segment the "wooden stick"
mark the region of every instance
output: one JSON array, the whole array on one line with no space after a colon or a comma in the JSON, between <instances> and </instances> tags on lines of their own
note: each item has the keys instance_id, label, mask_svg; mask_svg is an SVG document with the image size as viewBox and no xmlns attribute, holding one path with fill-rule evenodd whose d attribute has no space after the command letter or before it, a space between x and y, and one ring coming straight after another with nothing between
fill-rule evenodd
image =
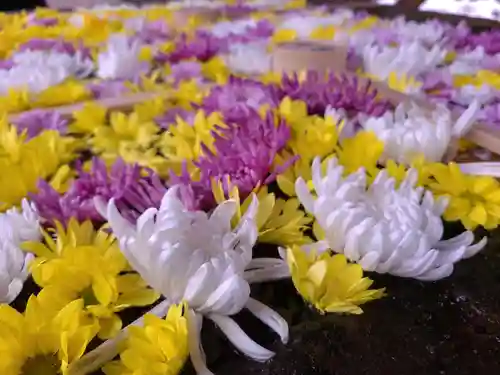
<instances>
[{"instance_id":1,"label":"wooden stick","mask_svg":"<svg viewBox=\"0 0 500 375\"><path fill-rule=\"evenodd\" d=\"M124 111L130 110L134 105L160 97L166 100L171 97L171 91L160 91L158 92L142 92L119 97L86 101L70 105L53 108L39 108L27 111L17 114L9 115L8 119L11 122L15 122L21 116L34 111L46 110L47 111L54 111L65 117L71 117L72 113L90 103L94 103L103 107L109 110Z\"/></svg>"},{"instance_id":2,"label":"wooden stick","mask_svg":"<svg viewBox=\"0 0 500 375\"><path fill-rule=\"evenodd\" d=\"M337 72L342 72L346 71L347 65L347 47L330 42L318 41L298 41L276 45L272 54L272 65L271 67L272 71L289 73L295 71L312 70L320 72L324 72L330 70Z\"/></svg>"},{"instance_id":3,"label":"wooden stick","mask_svg":"<svg viewBox=\"0 0 500 375\"><path fill-rule=\"evenodd\" d=\"M479 122L478 121L464 137L479 146L488 150L496 154L500 154L500 129L495 129ZM430 110L436 109L436 105L424 98L419 97L415 97L401 93L391 89L383 82L374 82L373 85L383 97L389 100L394 105L405 102L411 102L415 103L421 107Z\"/></svg>"}]
</instances>

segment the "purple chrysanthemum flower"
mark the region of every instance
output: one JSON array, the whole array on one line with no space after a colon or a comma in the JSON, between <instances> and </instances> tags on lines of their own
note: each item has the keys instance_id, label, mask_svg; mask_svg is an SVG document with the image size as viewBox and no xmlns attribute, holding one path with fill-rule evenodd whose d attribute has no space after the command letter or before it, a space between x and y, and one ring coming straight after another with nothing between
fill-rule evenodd
<instances>
[{"instance_id":1,"label":"purple chrysanthemum flower","mask_svg":"<svg viewBox=\"0 0 500 375\"><path fill-rule=\"evenodd\" d=\"M5 60L1 60L0 63L0 70L8 70L13 68L14 67L14 63L11 59L7 59Z\"/></svg>"},{"instance_id":2,"label":"purple chrysanthemum flower","mask_svg":"<svg viewBox=\"0 0 500 375\"><path fill-rule=\"evenodd\" d=\"M362 58L356 51L353 47L348 48L347 59L347 70L352 71L356 71L361 68L362 68L363 64L363 60Z\"/></svg>"},{"instance_id":3,"label":"purple chrysanthemum flower","mask_svg":"<svg viewBox=\"0 0 500 375\"><path fill-rule=\"evenodd\" d=\"M180 176L171 176L171 182L175 184L182 184L181 194L184 200L191 202L192 208L208 210L212 208L215 203L210 184L213 180L225 182L228 177L232 185L238 187L242 199L249 195L257 186L267 184L273 181L277 174L289 165L282 166L279 170L273 170L273 162L277 153L284 147L290 136L290 128L282 119L277 125L273 115L270 111L264 119L253 109L245 122L230 125L228 129L221 129L222 135L216 135L214 145L216 152L212 153L209 149L204 148L204 155L195 164L200 170L199 180L194 181L186 171ZM225 186L226 193L230 190Z\"/></svg>"},{"instance_id":4,"label":"purple chrysanthemum flower","mask_svg":"<svg viewBox=\"0 0 500 375\"><path fill-rule=\"evenodd\" d=\"M221 38L221 42L224 46L224 50L228 49L230 45L235 44L239 44L250 43L269 38L273 35L275 28L273 24L267 20L260 20L253 26L248 26L243 34L240 33L236 34L231 34L224 38Z\"/></svg>"},{"instance_id":5,"label":"purple chrysanthemum flower","mask_svg":"<svg viewBox=\"0 0 500 375\"><path fill-rule=\"evenodd\" d=\"M444 69L439 69L429 72L424 75L422 89L426 91L446 89L453 87L453 78L450 72Z\"/></svg>"},{"instance_id":6,"label":"purple chrysanthemum flower","mask_svg":"<svg viewBox=\"0 0 500 375\"><path fill-rule=\"evenodd\" d=\"M495 127L500 127L500 103L496 103L490 104L485 106L480 113L480 119L485 123L488 125Z\"/></svg>"},{"instance_id":7,"label":"purple chrysanthemum flower","mask_svg":"<svg viewBox=\"0 0 500 375\"><path fill-rule=\"evenodd\" d=\"M169 62L172 63L177 63L183 60L194 59L202 62L206 62L218 54L223 46L223 44L220 40L209 33L202 31L198 31L193 38L189 38L186 34L182 34L179 38L173 51L167 54L163 53L158 54L155 58L156 62L163 63Z\"/></svg>"},{"instance_id":8,"label":"purple chrysanthemum flower","mask_svg":"<svg viewBox=\"0 0 500 375\"><path fill-rule=\"evenodd\" d=\"M103 81L93 82L88 84L87 87L91 92L94 98L99 99L117 97L122 95L128 92L129 88L126 86L125 81L121 80L101 80Z\"/></svg>"},{"instance_id":9,"label":"purple chrysanthemum flower","mask_svg":"<svg viewBox=\"0 0 500 375\"><path fill-rule=\"evenodd\" d=\"M445 40L447 40L447 47L455 49L462 49L468 47L468 39L472 32L468 25L464 22L460 22L457 26L453 26L446 23L441 24L446 27L445 34Z\"/></svg>"},{"instance_id":10,"label":"purple chrysanthemum flower","mask_svg":"<svg viewBox=\"0 0 500 375\"><path fill-rule=\"evenodd\" d=\"M68 120L64 118L57 111L45 110L33 110L20 114L14 122L14 124L20 133L25 131L28 139L33 138L45 130L56 130L64 135L67 131Z\"/></svg>"},{"instance_id":11,"label":"purple chrysanthemum flower","mask_svg":"<svg viewBox=\"0 0 500 375\"><path fill-rule=\"evenodd\" d=\"M171 65L171 77L175 83L179 83L181 81L186 80L190 80L194 79L201 80L202 78L202 68L201 64L197 61L192 61L182 61Z\"/></svg>"},{"instance_id":12,"label":"purple chrysanthemum flower","mask_svg":"<svg viewBox=\"0 0 500 375\"><path fill-rule=\"evenodd\" d=\"M196 112L185 109L181 107L175 107L169 109L162 115L155 118L155 122L164 129L168 129L171 124L175 124L177 122L177 118L181 118L188 123L193 123L195 118Z\"/></svg>"},{"instance_id":13,"label":"purple chrysanthemum flower","mask_svg":"<svg viewBox=\"0 0 500 375\"><path fill-rule=\"evenodd\" d=\"M221 9L223 13L223 15L229 19L231 19L240 18L248 15L254 11L255 11L255 9L249 5L248 5L244 3L239 3L234 4L230 4L226 5Z\"/></svg>"},{"instance_id":14,"label":"purple chrysanthemum flower","mask_svg":"<svg viewBox=\"0 0 500 375\"><path fill-rule=\"evenodd\" d=\"M141 44L154 44L164 42L170 39L172 34L172 30L167 23L163 20L156 21L145 23L141 29L137 31L136 37L140 40Z\"/></svg>"},{"instance_id":15,"label":"purple chrysanthemum flower","mask_svg":"<svg viewBox=\"0 0 500 375\"><path fill-rule=\"evenodd\" d=\"M73 43L65 41L61 39L52 39L34 38L24 43L19 46L18 51L53 51L70 55L74 55L78 52L81 54L82 58L91 58L91 54L88 48L82 46L77 48Z\"/></svg>"},{"instance_id":16,"label":"purple chrysanthemum flower","mask_svg":"<svg viewBox=\"0 0 500 375\"><path fill-rule=\"evenodd\" d=\"M392 29L385 27L375 27L377 28L370 29L369 33L373 34L375 38L376 43L382 45L386 45L384 46L390 45L393 43L399 43L401 38L396 29Z\"/></svg>"},{"instance_id":17,"label":"purple chrysanthemum flower","mask_svg":"<svg viewBox=\"0 0 500 375\"><path fill-rule=\"evenodd\" d=\"M459 25L447 31L447 36L450 42L451 47L461 50L472 50L478 47L483 47L486 53L490 55L494 55L500 52L500 31L496 30L491 30L478 33L472 33L471 29L465 22L461 22Z\"/></svg>"},{"instance_id":18,"label":"purple chrysanthemum flower","mask_svg":"<svg viewBox=\"0 0 500 375\"><path fill-rule=\"evenodd\" d=\"M344 109L348 115L355 115L361 112L373 116L381 116L387 111L393 108L390 102L387 100L377 98L377 90L372 87L370 82L361 84L356 77L348 77L344 75L338 75L330 73L325 80L320 73L309 71L303 81L299 80L297 74L291 75L284 75L282 81L282 88L284 96L287 96L294 100L301 100L307 103L308 111L310 115L323 115L328 106L337 109Z\"/></svg>"},{"instance_id":19,"label":"purple chrysanthemum flower","mask_svg":"<svg viewBox=\"0 0 500 375\"><path fill-rule=\"evenodd\" d=\"M490 30L492 31L487 31L477 34L473 34L468 37L468 45L471 49L475 48L479 46L483 47L486 53L492 55L500 53L500 32L496 30Z\"/></svg>"},{"instance_id":20,"label":"purple chrysanthemum flower","mask_svg":"<svg viewBox=\"0 0 500 375\"><path fill-rule=\"evenodd\" d=\"M217 111L222 113L227 122L234 122L238 123L243 120L248 116L251 109L258 109L267 104L274 108L279 105L281 98L280 90L275 86L271 85L267 85L261 82L249 79L230 77L227 84L215 86L211 89L209 94L204 98L201 107L208 113Z\"/></svg>"},{"instance_id":21,"label":"purple chrysanthemum flower","mask_svg":"<svg viewBox=\"0 0 500 375\"><path fill-rule=\"evenodd\" d=\"M59 21L57 18L53 17L40 17L35 14L36 13L32 13L30 14L29 14L26 21L28 25L33 26L43 26L45 27L58 25Z\"/></svg>"},{"instance_id":22,"label":"purple chrysanthemum flower","mask_svg":"<svg viewBox=\"0 0 500 375\"><path fill-rule=\"evenodd\" d=\"M107 201L114 198L120 211L128 220L135 221L140 214L150 207L158 207L166 190L158 175L152 171L137 165L130 165L121 160L116 161L109 170L101 159L95 158L89 172L84 171L81 165L76 166L79 173L78 177L73 181L67 192L60 194L55 190L44 180L40 180L38 184L39 191L31 196L39 211L41 216L49 222L58 221L65 224L72 216L80 221L90 220L100 223L105 221L96 210L94 204L94 198L99 197Z\"/></svg>"}]
</instances>

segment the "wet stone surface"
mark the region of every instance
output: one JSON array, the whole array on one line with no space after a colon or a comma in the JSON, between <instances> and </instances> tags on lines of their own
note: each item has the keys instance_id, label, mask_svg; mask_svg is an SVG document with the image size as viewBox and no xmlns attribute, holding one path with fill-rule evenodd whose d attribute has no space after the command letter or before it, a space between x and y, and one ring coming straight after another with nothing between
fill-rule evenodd
<instances>
[{"instance_id":1,"label":"wet stone surface","mask_svg":"<svg viewBox=\"0 0 500 375\"><path fill-rule=\"evenodd\" d=\"M252 286L252 296L278 311L290 323L290 339L287 345L281 343L275 334L250 314L244 312L237 315L235 319L250 337L263 346L277 352L276 356L268 363L257 363L238 353L209 320L205 320L202 333L202 338L209 368L217 375L393 375L452 375L493 374L500 373L500 230L490 238L489 246L481 253L471 259L460 262L452 276L439 282L426 283L383 275L369 274L375 281L374 287L386 287L388 295L383 299L363 305L364 314L357 316L331 315L321 315L304 304L295 291L290 280ZM14 306L22 312L29 294L36 292L36 287L29 281ZM128 324L143 313L143 309L129 309L123 317L124 324ZM188 364L181 375L195 375L194 369ZM258 256L268 255L275 250L258 248ZM99 343L93 341L91 348Z\"/></svg>"},{"instance_id":2,"label":"wet stone surface","mask_svg":"<svg viewBox=\"0 0 500 375\"><path fill-rule=\"evenodd\" d=\"M500 233L497 233L485 251L473 258L459 263L453 275L448 279L433 283L426 283L388 276L370 275L375 281L375 287L387 287L388 296L381 300L364 305L364 314L359 316L321 315L305 307L300 298L295 296L290 282L264 284L253 288L253 296L279 311L288 321L291 327L289 344L282 345L268 329L249 315L241 314L236 319L249 335L262 345L277 352L276 357L267 363L256 363L239 355L210 323L205 323L203 340L209 366L218 375L303 375L341 375L388 374L407 375L440 374L465 375L500 372ZM187 368L182 374L190 375L195 373Z\"/></svg>"}]
</instances>

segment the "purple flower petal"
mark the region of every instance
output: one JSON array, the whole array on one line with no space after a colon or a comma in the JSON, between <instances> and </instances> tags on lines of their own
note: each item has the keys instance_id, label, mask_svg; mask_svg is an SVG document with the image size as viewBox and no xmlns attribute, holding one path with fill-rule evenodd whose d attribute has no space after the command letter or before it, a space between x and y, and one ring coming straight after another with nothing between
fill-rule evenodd
<instances>
[{"instance_id":1,"label":"purple flower petal","mask_svg":"<svg viewBox=\"0 0 500 375\"><path fill-rule=\"evenodd\" d=\"M128 92L129 88L125 85L125 81L121 80L102 80L104 81L93 82L88 84L87 87L92 93L93 96L97 99L109 98L121 96L123 94Z\"/></svg>"},{"instance_id":2,"label":"purple flower petal","mask_svg":"<svg viewBox=\"0 0 500 375\"><path fill-rule=\"evenodd\" d=\"M344 109L348 115L356 115L361 112L374 116L380 116L393 107L389 101L377 98L378 91L372 87L370 82L361 85L356 77L349 77L342 75L338 75L331 73L325 80L320 73L314 72L307 72L305 79L301 82L296 74L289 76L285 75L282 80L281 87L283 91L283 96L287 96L294 100L299 100L304 101L307 105L309 114L322 116L328 106L337 109Z\"/></svg>"},{"instance_id":3,"label":"purple flower petal","mask_svg":"<svg viewBox=\"0 0 500 375\"><path fill-rule=\"evenodd\" d=\"M272 182L276 176L273 166L273 162L277 153L284 147L290 136L290 127L282 120L276 125L274 116L270 111L264 119L255 109L250 108L246 119L238 123L234 123L222 131L222 135L215 135L215 154L204 148L204 155L194 164L199 167L200 173L199 179L193 181L187 171L179 176L171 175L171 183L181 184L185 187L181 191L184 199L189 200L194 208L207 210L212 209L215 203L211 188L212 180L225 182L229 178L233 186L237 186L243 199L251 193L255 187ZM229 190L229 186L225 186L226 194Z\"/></svg>"},{"instance_id":4,"label":"purple flower petal","mask_svg":"<svg viewBox=\"0 0 500 375\"><path fill-rule=\"evenodd\" d=\"M113 197L121 213L128 219L133 221L149 207L158 207L165 192L166 188L158 176L152 171L136 165L129 165L121 160L116 161L109 170L101 159L94 158L90 172L83 171L81 166L77 166L79 174L66 193L62 194L57 193L45 180L40 180L38 184L39 192L31 196L39 211L41 216L49 222L58 221L65 224L72 216L80 221L91 220L97 223L101 223L105 221L96 210L94 204L94 197L100 197L107 201Z\"/></svg>"},{"instance_id":5,"label":"purple flower petal","mask_svg":"<svg viewBox=\"0 0 500 375\"><path fill-rule=\"evenodd\" d=\"M64 135L67 131L68 120L63 118L58 112L47 110L32 110L19 115L14 124L20 133L24 131L26 132L28 139L33 138L45 130L56 130Z\"/></svg>"}]
</instances>

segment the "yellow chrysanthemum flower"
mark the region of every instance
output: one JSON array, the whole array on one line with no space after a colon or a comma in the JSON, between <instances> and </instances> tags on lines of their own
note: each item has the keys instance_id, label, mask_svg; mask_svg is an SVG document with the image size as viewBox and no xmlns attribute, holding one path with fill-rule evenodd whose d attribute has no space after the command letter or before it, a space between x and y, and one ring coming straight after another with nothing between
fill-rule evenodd
<instances>
[{"instance_id":1,"label":"yellow chrysanthemum flower","mask_svg":"<svg viewBox=\"0 0 500 375\"><path fill-rule=\"evenodd\" d=\"M118 154L122 144L131 144L145 150L149 148L157 138L160 131L159 127L153 121L140 121L138 114L133 112L129 114L121 112L111 112L109 120L109 124L103 125L95 129L94 134L90 141L94 152L101 154Z\"/></svg>"},{"instance_id":2,"label":"yellow chrysanthemum flower","mask_svg":"<svg viewBox=\"0 0 500 375\"><path fill-rule=\"evenodd\" d=\"M120 361L114 361L105 366L103 370L106 375L177 375L182 369L188 357L189 352L188 341L188 326L185 314L188 307L184 304L171 306L165 319L161 319L151 314L146 314L144 318L144 326L131 326L128 330L128 335L120 355Z\"/></svg>"},{"instance_id":3,"label":"yellow chrysanthemum flower","mask_svg":"<svg viewBox=\"0 0 500 375\"><path fill-rule=\"evenodd\" d=\"M395 72L391 72L388 77L386 82L389 87L390 88L396 91L410 94L415 92L422 87L422 82L417 81L414 76L408 76L404 74L399 74Z\"/></svg>"},{"instance_id":4,"label":"yellow chrysanthemum flower","mask_svg":"<svg viewBox=\"0 0 500 375\"><path fill-rule=\"evenodd\" d=\"M98 320L100 327L99 336L104 339L112 337L117 334L122 327L122 321L116 313L132 306L146 306L152 304L159 298L158 294L148 287L138 274L129 272L128 264L121 252L115 237L102 229L95 231L90 220L80 224L73 219L69 221L67 231L58 223L56 223L55 240L48 233L44 233L45 243L35 242L27 242L22 245L24 250L33 253L36 257L29 266L33 279L48 295L56 295L68 302L78 299L83 299L85 310Z\"/></svg>"},{"instance_id":5,"label":"yellow chrysanthemum flower","mask_svg":"<svg viewBox=\"0 0 500 375\"><path fill-rule=\"evenodd\" d=\"M474 77L476 76L468 75L454 75L453 78L453 86L458 88L467 85L476 85L478 80Z\"/></svg>"},{"instance_id":6,"label":"yellow chrysanthemum flower","mask_svg":"<svg viewBox=\"0 0 500 375\"><path fill-rule=\"evenodd\" d=\"M207 79L217 83L218 84L223 84L227 83L230 72L229 68L227 66L222 58L218 56L213 58L202 64L202 68L201 66L203 76Z\"/></svg>"},{"instance_id":7,"label":"yellow chrysanthemum flower","mask_svg":"<svg viewBox=\"0 0 500 375\"><path fill-rule=\"evenodd\" d=\"M49 182L52 187L59 193L62 194L66 192L69 188L73 181L76 176L76 170L71 169L69 165L65 164L58 168L56 172L52 176Z\"/></svg>"},{"instance_id":8,"label":"yellow chrysanthemum flower","mask_svg":"<svg viewBox=\"0 0 500 375\"><path fill-rule=\"evenodd\" d=\"M24 135L18 136L16 129L0 121L0 168L2 172L0 179L0 212L18 204L31 192L36 192L38 179L48 179L58 171L59 167L71 161L78 143L73 138L63 137L56 131L45 131L26 142Z\"/></svg>"},{"instance_id":9,"label":"yellow chrysanthemum flower","mask_svg":"<svg viewBox=\"0 0 500 375\"><path fill-rule=\"evenodd\" d=\"M427 186L436 196L448 196L450 200L449 204L443 216L446 221L455 221L460 220L466 229L472 230L480 226L489 229L494 229L500 224L500 183L492 177L488 176L473 176L462 173L458 165L454 163L444 164L436 163L428 167L434 180Z\"/></svg>"},{"instance_id":10,"label":"yellow chrysanthemum flower","mask_svg":"<svg viewBox=\"0 0 500 375\"><path fill-rule=\"evenodd\" d=\"M378 139L375 133L368 131L358 131L354 137L345 139L337 153L339 164L345 168L345 173L348 174L355 172L361 168L365 169L367 173L373 176L377 174L377 164L384 150L384 143Z\"/></svg>"},{"instance_id":11,"label":"yellow chrysanthemum flower","mask_svg":"<svg viewBox=\"0 0 500 375\"><path fill-rule=\"evenodd\" d=\"M267 187L256 187L255 192L259 202L258 211L256 217L256 225L259 232L258 242L273 244L284 246L288 246L292 244L303 244L310 243L311 239L303 233L312 221L300 207L300 203L296 198L292 198L285 200L280 198L276 199L275 195L268 192ZM241 202L239 192L237 186L232 186L229 180L226 181L226 185L231 187L227 198L224 191L222 182L213 180L212 183L212 190L215 200L219 204L227 199L234 199L238 204L238 209L232 221L233 226L236 226L250 205L252 197L251 195Z\"/></svg>"},{"instance_id":12,"label":"yellow chrysanthemum flower","mask_svg":"<svg viewBox=\"0 0 500 375\"><path fill-rule=\"evenodd\" d=\"M162 177L168 177L172 162L160 155L157 147L145 148L138 147L132 143L122 143L117 154L113 155L104 155L103 158L108 165L112 165L113 162L116 161L115 157L119 156L124 162L131 164L137 164L143 167L150 168Z\"/></svg>"},{"instance_id":13,"label":"yellow chrysanthemum flower","mask_svg":"<svg viewBox=\"0 0 500 375\"><path fill-rule=\"evenodd\" d=\"M292 29L279 29L274 32L274 33L271 39L271 43L274 44L279 44L289 42L296 40L298 36L296 31Z\"/></svg>"},{"instance_id":14,"label":"yellow chrysanthemum flower","mask_svg":"<svg viewBox=\"0 0 500 375\"><path fill-rule=\"evenodd\" d=\"M359 305L380 298L384 295L385 289L369 289L374 282L370 279L363 276L363 270L359 264L349 264L345 256L341 254L333 255L328 251L318 255L313 252L309 253L297 245L287 249L286 256L293 282L297 290L306 301L310 303L322 313L327 312L358 314L363 312Z\"/></svg>"},{"instance_id":15,"label":"yellow chrysanthemum flower","mask_svg":"<svg viewBox=\"0 0 500 375\"><path fill-rule=\"evenodd\" d=\"M140 10L141 15L143 15L147 20L152 21L157 21L163 19L167 19L167 20L171 19L172 16L173 18L173 13L171 9L164 7L163 8L160 3L160 6L155 6L147 7L143 9Z\"/></svg>"},{"instance_id":16,"label":"yellow chrysanthemum flower","mask_svg":"<svg viewBox=\"0 0 500 375\"><path fill-rule=\"evenodd\" d=\"M133 108L133 112L137 114L139 121L144 122L148 122L152 121L157 117L165 113L167 109L167 103L162 97L158 97L151 100L136 104Z\"/></svg>"},{"instance_id":17,"label":"yellow chrysanthemum flower","mask_svg":"<svg viewBox=\"0 0 500 375\"><path fill-rule=\"evenodd\" d=\"M298 100L293 100L286 96L281 102L277 110L278 115L285 119L289 125L293 128L302 128L304 124L307 124L307 119L309 118L307 109L307 105L304 101ZM264 107L266 113L268 109ZM280 78L281 81L281 75Z\"/></svg>"},{"instance_id":18,"label":"yellow chrysanthemum flower","mask_svg":"<svg viewBox=\"0 0 500 375\"><path fill-rule=\"evenodd\" d=\"M180 82L176 90L172 91L172 101L176 103L179 106L187 110L192 109L192 104L201 104L202 101L208 89L208 88L200 86L200 84L195 80L185 80Z\"/></svg>"},{"instance_id":19,"label":"yellow chrysanthemum flower","mask_svg":"<svg viewBox=\"0 0 500 375\"><path fill-rule=\"evenodd\" d=\"M311 166L311 160L302 158L300 158L297 160L281 174L277 176L276 181L279 188L284 194L290 197L296 197L295 186L295 182L299 177L303 177L305 181L310 181L312 177ZM280 154L277 154L274 161L275 165L281 165L294 156L293 154L286 151L284 151Z\"/></svg>"},{"instance_id":20,"label":"yellow chrysanthemum flower","mask_svg":"<svg viewBox=\"0 0 500 375\"><path fill-rule=\"evenodd\" d=\"M82 108L77 110L72 113L72 122L68 125L68 129L70 133L86 135L92 135L97 128L106 126L107 109L99 104L92 102L88 103L84 104Z\"/></svg>"},{"instance_id":21,"label":"yellow chrysanthemum flower","mask_svg":"<svg viewBox=\"0 0 500 375\"><path fill-rule=\"evenodd\" d=\"M0 113L16 113L24 111L29 109L30 105L30 101L28 91L27 89L21 90L9 89L6 94L0 97Z\"/></svg>"},{"instance_id":22,"label":"yellow chrysanthemum flower","mask_svg":"<svg viewBox=\"0 0 500 375\"><path fill-rule=\"evenodd\" d=\"M407 165L397 163L393 160L388 160L385 164L380 167L381 169L375 172L378 174L383 168L387 172L389 176L395 179L397 187L406 178L409 167ZM423 156L414 158L410 165L410 169L411 168L417 171L418 175L417 186L427 186L430 182L430 178L431 176L429 168L431 164L426 162ZM376 175L370 176L371 180L375 179Z\"/></svg>"},{"instance_id":23,"label":"yellow chrysanthemum flower","mask_svg":"<svg viewBox=\"0 0 500 375\"><path fill-rule=\"evenodd\" d=\"M309 38L313 40L326 41L333 41L336 33L336 27L333 25L320 25L313 30L309 36Z\"/></svg>"},{"instance_id":24,"label":"yellow chrysanthemum flower","mask_svg":"<svg viewBox=\"0 0 500 375\"><path fill-rule=\"evenodd\" d=\"M307 5L307 1L305 0L290 0L292 1L288 1L283 5L284 9L289 10L298 9L302 9L306 7Z\"/></svg>"},{"instance_id":25,"label":"yellow chrysanthemum flower","mask_svg":"<svg viewBox=\"0 0 500 375\"><path fill-rule=\"evenodd\" d=\"M307 109L304 102L293 102L286 97L281 103L279 109L280 115L285 117L292 128L292 136L287 145L288 151L284 151L280 154L276 156L275 165L283 165L286 161L295 156L300 157L287 170L277 177L277 182L282 192L289 196L295 196L295 182L298 177L302 177L307 181L311 180L311 165L314 158L319 156L324 159L334 154L338 148L339 136L344 125L342 120L339 124L331 117L322 118L318 116L307 116Z\"/></svg>"},{"instance_id":26,"label":"yellow chrysanthemum flower","mask_svg":"<svg viewBox=\"0 0 500 375\"><path fill-rule=\"evenodd\" d=\"M343 121L337 125L332 117L322 118L318 116L310 116L305 119L303 124L294 126L291 139L286 146L293 151L294 155L299 155L302 159L311 160L318 156L322 158L332 153L336 150L338 145L339 135L344 125Z\"/></svg>"},{"instance_id":27,"label":"yellow chrysanthemum flower","mask_svg":"<svg viewBox=\"0 0 500 375\"><path fill-rule=\"evenodd\" d=\"M35 108L55 107L80 102L91 98L92 94L91 92L84 83L71 80L68 80L60 84L50 87L35 95L33 97L30 103L30 107Z\"/></svg>"},{"instance_id":28,"label":"yellow chrysanthemum flower","mask_svg":"<svg viewBox=\"0 0 500 375\"><path fill-rule=\"evenodd\" d=\"M277 84L281 83L282 79L282 73L273 71L262 74L259 78L259 79L262 83L267 84Z\"/></svg>"},{"instance_id":29,"label":"yellow chrysanthemum flower","mask_svg":"<svg viewBox=\"0 0 500 375\"><path fill-rule=\"evenodd\" d=\"M99 327L93 319L89 319L83 308L83 300L73 301L65 306L41 292L38 296L32 295L28 301L24 313L20 313L8 305L0 305L0 346L2 353L0 357L0 373L6 375L69 375L68 367L83 355L89 342L95 337Z\"/></svg>"},{"instance_id":30,"label":"yellow chrysanthemum flower","mask_svg":"<svg viewBox=\"0 0 500 375\"><path fill-rule=\"evenodd\" d=\"M456 51L447 51L447 52L444 59L444 63L449 64L450 64L456 59L457 55Z\"/></svg>"},{"instance_id":31,"label":"yellow chrysanthemum flower","mask_svg":"<svg viewBox=\"0 0 500 375\"><path fill-rule=\"evenodd\" d=\"M157 92L162 93L166 91L171 89L171 85L168 83L160 80L161 72L160 70L155 70L148 75L141 74L140 78L139 83L134 83L129 81L125 82L125 86L133 93L146 92Z\"/></svg>"},{"instance_id":32,"label":"yellow chrysanthemum flower","mask_svg":"<svg viewBox=\"0 0 500 375\"><path fill-rule=\"evenodd\" d=\"M476 85L478 86L487 85L492 87L499 91L500 87L500 75L498 72L487 70L478 70L475 77L476 79Z\"/></svg>"},{"instance_id":33,"label":"yellow chrysanthemum flower","mask_svg":"<svg viewBox=\"0 0 500 375\"><path fill-rule=\"evenodd\" d=\"M378 24L379 20L379 18L375 16L369 16L358 22L349 28L349 33L353 33L364 30L368 30L372 28Z\"/></svg>"},{"instance_id":34,"label":"yellow chrysanthemum flower","mask_svg":"<svg viewBox=\"0 0 500 375\"><path fill-rule=\"evenodd\" d=\"M216 112L211 113L207 116L203 110L199 110L195 116L193 124L188 123L179 117L175 124L170 125L169 131L162 134L158 143L159 150L169 160L172 170L177 173L181 172L183 162L188 162L188 169L192 167L191 161L196 161L203 153L203 145L215 153L213 132L217 132L217 127L228 127L223 122L221 114Z\"/></svg>"},{"instance_id":35,"label":"yellow chrysanthemum flower","mask_svg":"<svg viewBox=\"0 0 500 375\"><path fill-rule=\"evenodd\" d=\"M312 162L314 158L304 158L302 157L297 160L281 174L277 176L276 181L281 192L290 197L296 197L295 184L296 178L302 177L311 189L313 188L312 181ZM277 155L276 155L274 163L277 165L282 165L295 154L284 151ZM323 158L321 166L322 165L326 172L327 161L336 155L332 153Z\"/></svg>"}]
</instances>

